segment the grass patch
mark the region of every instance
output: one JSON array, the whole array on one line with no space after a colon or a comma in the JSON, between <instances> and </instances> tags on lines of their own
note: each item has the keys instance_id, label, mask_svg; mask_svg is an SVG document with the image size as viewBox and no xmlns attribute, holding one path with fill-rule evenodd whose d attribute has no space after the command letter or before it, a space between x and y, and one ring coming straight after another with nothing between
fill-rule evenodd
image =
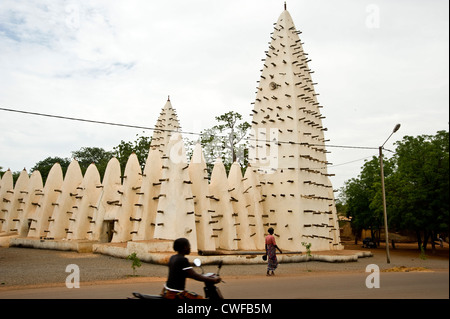
<instances>
[{"instance_id":1,"label":"grass patch","mask_svg":"<svg viewBox=\"0 0 450 319\"><path fill-rule=\"evenodd\" d=\"M399 267L395 267L384 270L382 271L385 272L430 272L432 271L424 267L411 267L401 266Z\"/></svg>"}]
</instances>

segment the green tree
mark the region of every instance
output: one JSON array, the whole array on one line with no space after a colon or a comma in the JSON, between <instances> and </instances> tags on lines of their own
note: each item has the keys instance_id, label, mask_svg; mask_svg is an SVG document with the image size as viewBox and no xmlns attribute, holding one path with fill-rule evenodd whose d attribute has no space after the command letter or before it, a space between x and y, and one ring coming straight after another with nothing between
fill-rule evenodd
<instances>
[{"instance_id":1,"label":"green tree","mask_svg":"<svg viewBox=\"0 0 450 319\"><path fill-rule=\"evenodd\" d=\"M228 172L231 166L234 162L238 162L244 170L247 165L247 143L244 139L250 126L250 124L242 119L242 115L233 111L214 117L218 123L212 127L203 131L202 132L200 140L209 172L211 173L215 160L219 157L221 158Z\"/></svg>"},{"instance_id":2,"label":"green tree","mask_svg":"<svg viewBox=\"0 0 450 319\"><path fill-rule=\"evenodd\" d=\"M134 152L138 157L141 167L144 168L151 142L151 138L144 135L140 136L136 133L137 139L133 141L126 142L122 140L120 144L113 148L113 151L106 151L105 149L98 147L83 147L76 151L71 152L71 158L49 157L35 164L31 171L32 172L36 170L40 171L44 184L52 166L56 163L60 163L64 175L72 159L76 159L78 161L83 174L84 174L91 162L95 164L102 178L106 169L109 160L115 155L121 164L122 173L123 173L127 162L130 155Z\"/></svg>"},{"instance_id":3,"label":"green tree","mask_svg":"<svg viewBox=\"0 0 450 319\"><path fill-rule=\"evenodd\" d=\"M82 173L84 174L91 163L95 164L98 170L101 177L103 177L109 160L113 157L112 152L106 151L102 148L96 147L81 147L80 150L72 152L72 158L77 160L80 166Z\"/></svg>"},{"instance_id":4,"label":"green tree","mask_svg":"<svg viewBox=\"0 0 450 319\"><path fill-rule=\"evenodd\" d=\"M422 135L417 137L405 136L402 141L396 143L397 147L393 157L384 161L384 167L388 223L390 231L399 230L413 231L417 234L418 248L425 249L430 238L433 248L437 234L448 234L449 208L449 136L447 131L440 131L434 136ZM370 229L373 235L381 228L383 221L383 209L380 179L380 169L378 157L373 157L371 161L366 161L358 178L354 178L346 181L340 195L346 209L347 216L352 218L352 226L357 234L363 229Z\"/></svg>"},{"instance_id":5,"label":"green tree","mask_svg":"<svg viewBox=\"0 0 450 319\"><path fill-rule=\"evenodd\" d=\"M397 197L402 199L397 201L397 205L393 205L396 210L395 222L399 228L416 231L419 249L422 245L425 249L430 238L434 250L434 241L438 233L448 233L449 221L449 133L445 131L439 131L435 136L421 135L416 137L406 136L400 141L396 143L397 147L395 156L398 167L396 181L399 188L396 193Z\"/></svg>"},{"instance_id":6,"label":"green tree","mask_svg":"<svg viewBox=\"0 0 450 319\"><path fill-rule=\"evenodd\" d=\"M47 158L35 164L35 165L31 170L31 172L38 170L40 173L42 177L44 185L45 185L46 180L51 169L55 163L59 163L60 164L62 169L63 175L64 176L71 161L69 158L53 157L47 157Z\"/></svg>"},{"instance_id":7,"label":"green tree","mask_svg":"<svg viewBox=\"0 0 450 319\"><path fill-rule=\"evenodd\" d=\"M135 141L126 142L122 140L120 144L113 148L112 155L116 157L119 161L121 166L122 172L123 174L128 159L132 153L136 154L142 169L144 169L145 164L147 159L150 147L151 141L151 137L146 136L142 135L136 134L137 138Z\"/></svg>"},{"instance_id":8,"label":"green tree","mask_svg":"<svg viewBox=\"0 0 450 319\"><path fill-rule=\"evenodd\" d=\"M351 218L352 222L352 227L355 234L359 234L364 229L370 229L372 238L379 238L379 233L383 223L383 209L381 193L381 185L379 159L374 156L370 161L366 161L358 178L354 178L345 182L343 189L343 200L346 206L347 217ZM386 182L392 174L394 165L392 161L386 160L384 162ZM358 239L356 235L356 240Z\"/></svg>"}]
</instances>

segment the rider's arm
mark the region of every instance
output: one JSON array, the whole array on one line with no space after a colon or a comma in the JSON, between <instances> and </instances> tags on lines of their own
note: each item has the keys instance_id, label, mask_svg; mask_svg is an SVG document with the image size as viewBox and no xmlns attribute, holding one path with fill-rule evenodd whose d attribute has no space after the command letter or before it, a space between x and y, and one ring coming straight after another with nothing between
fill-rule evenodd
<instances>
[{"instance_id":1,"label":"rider's arm","mask_svg":"<svg viewBox=\"0 0 450 319\"><path fill-rule=\"evenodd\" d=\"M185 270L188 277L198 281L207 282L217 283L220 282L220 277L215 276L215 277L204 276L204 275L199 274L191 268Z\"/></svg>"}]
</instances>

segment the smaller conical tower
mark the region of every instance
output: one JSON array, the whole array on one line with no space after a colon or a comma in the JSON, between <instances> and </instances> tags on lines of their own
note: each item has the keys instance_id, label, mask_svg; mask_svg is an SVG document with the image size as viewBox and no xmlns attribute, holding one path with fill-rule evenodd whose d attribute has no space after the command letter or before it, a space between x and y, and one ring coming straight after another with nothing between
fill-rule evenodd
<instances>
[{"instance_id":1,"label":"smaller conical tower","mask_svg":"<svg viewBox=\"0 0 450 319\"><path fill-rule=\"evenodd\" d=\"M155 126L155 129L152 138L150 149L154 149L155 148L159 150L161 157L167 155L167 148L171 137L174 132L179 132L181 129L176 112L172 106L170 99L168 96L168 99L162 110Z\"/></svg>"}]
</instances>

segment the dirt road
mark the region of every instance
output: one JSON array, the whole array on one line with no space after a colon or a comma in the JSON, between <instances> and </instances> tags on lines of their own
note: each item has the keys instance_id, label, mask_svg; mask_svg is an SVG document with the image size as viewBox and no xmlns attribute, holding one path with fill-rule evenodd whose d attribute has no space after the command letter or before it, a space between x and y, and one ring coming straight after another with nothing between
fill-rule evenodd
<instances>
[{"instance_id":1,"label":"dirt road","mask_svg":"<svg viewBox=\"0 0 450 319\"><path fill-rule=\"evenodd\" d=\"M229 278L219 286L225 298L240 299L390 299L449 299L449 273L444 271L430 271L426 272L380 272L380 288L368 288L365 283L369 273L323 273L319 275L312 273L305 275L280 275L276 277L256 276L251 276L243 278ZM69 289L63 285L49 287L0 290L0 299L6 298L10 299L123 299L132 296L133 291L158 295L164 283L164 279L146 280L137 281L105 282L94 284L80 284L80 288ZM189 281L187 285L187 289L202 294L203 290L201 282Z\"/></svg>"},{"instance_id":2,"label":"dirt road","mask_svg":"<svg viewBox=\"0 0 450 319\"><path fill-rule=\"evenodd\" d=\"M265 277L265 265L227 265L222 268L221 274L226 283L220 286L225 295L235 298L393 298L448 298L449 282L448 278L449 268L448 247L438 250L435 255L428 254L423 260L413 245L400 245L395 250L391 250L391 263L387 265L384 248L372 249L373 257L361 258L356 262L342 263L313 262L284 264L280 264L275 277ZM97 254L18 248L0 248L0 298L125 298L134 290L158 294L167 274L167 266L144 263L137 271L138 277L132 277L131 261ZM368 275L365 268L370 264L376 264L380 270L380 289L368 289L364 283ZM70 271L66 272L66 267L72 263L80 268L80 289L67 289L65 283ZM187 288L201 293L202 287L200 283L189 281ZM361 246L347 245L346 249L361 249ZM214 266L205 266L205 271L215 271Z\"/></svg>"}]
</instances>

